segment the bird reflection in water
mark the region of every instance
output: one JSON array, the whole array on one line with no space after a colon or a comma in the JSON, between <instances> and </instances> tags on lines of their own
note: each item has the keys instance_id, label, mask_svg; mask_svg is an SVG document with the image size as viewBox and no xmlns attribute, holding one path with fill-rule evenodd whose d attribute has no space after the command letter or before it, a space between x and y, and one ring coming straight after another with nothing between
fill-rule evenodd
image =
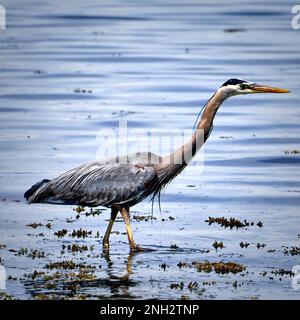
<instances>
[{"instance_id":1,"label":"bird reflection in water","mask_svg":"<svg viewBox=\"0 0 300 320\"><path fill-rule=\"evenodd\" d=\"M139 253L132 251L131 250L127 258L124 262L125 272L123 275L116 275L116 268L114 267L114 263L111 258L109 251L103 251L101 256L106 262L106 268L105 270L108 276L107 281L107 285L110 287L112 296L110 297L117 297L115 296L126 298L137 298L130 293L130 288L135 287L137 283L130 278L133 273L132 269L133 267L133 263L135 255ZM103 265L101 269L104 269Z\"/></svg>"}]
</instances>

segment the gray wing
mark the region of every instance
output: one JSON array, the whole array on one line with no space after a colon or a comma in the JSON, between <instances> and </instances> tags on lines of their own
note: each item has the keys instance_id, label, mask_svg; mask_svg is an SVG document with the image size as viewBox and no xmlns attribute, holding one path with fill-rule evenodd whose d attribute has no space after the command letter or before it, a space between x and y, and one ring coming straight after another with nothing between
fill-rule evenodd
<instances>
[{"instance_id":1,"label":"gray wing","mask_svg":"<svg viewBox=\"0 0 300 320\"><path fill-rule=\"evenodd\" d=\"M157 176L156 172L152 166L131 163L129 164L120 164L116 163L112 164L97 162L91 162L71 170L52 180L35 192L28 200L29 203L39 202L69 204L74 204L92 206L105 206L109 207L115 205L132 205L142 200L150 194L152 187L157 182Z\"/></svg>"}]
</instances>

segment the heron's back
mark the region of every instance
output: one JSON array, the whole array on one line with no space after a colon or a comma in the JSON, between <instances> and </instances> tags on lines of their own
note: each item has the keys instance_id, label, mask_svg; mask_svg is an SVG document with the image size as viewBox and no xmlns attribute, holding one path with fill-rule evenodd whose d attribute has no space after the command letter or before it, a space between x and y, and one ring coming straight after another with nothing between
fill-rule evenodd
<instances>
[{"instance_id":1,"label":"heron's back","mask_svg":"<svg viewBox=\"0 0 300 320\"><path fill-rule=\"evenodd\" d=\"M56 178L43 185L34 192L28 200L29 203L43 203L66 204L72 204L90 206L106 206L106 207L127 205L131 206L141 201L152 193L158 185L158 176L154 164L159 162L161 157L151 153L145 152L146 153L134 154L119 158L108 158L103 160L90 162L70 170Z\"/></svg>"}]
</instances>

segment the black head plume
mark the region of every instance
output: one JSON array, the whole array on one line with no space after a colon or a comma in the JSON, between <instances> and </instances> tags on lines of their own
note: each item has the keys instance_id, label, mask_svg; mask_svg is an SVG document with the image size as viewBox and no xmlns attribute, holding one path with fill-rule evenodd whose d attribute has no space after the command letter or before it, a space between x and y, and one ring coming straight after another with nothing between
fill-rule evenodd
<instances>
[{"instance_id":1,"label":"black head plume","mask_svg":"<svg viewBox=\"0 0 300 320\"><path fill-rule=\"evenodd\" d=\"M233 78L228 80L220 87L223 87L229 85L235 85L243 83L246 83L247 81L239 79Z\"/></svg>"}]
</instances>

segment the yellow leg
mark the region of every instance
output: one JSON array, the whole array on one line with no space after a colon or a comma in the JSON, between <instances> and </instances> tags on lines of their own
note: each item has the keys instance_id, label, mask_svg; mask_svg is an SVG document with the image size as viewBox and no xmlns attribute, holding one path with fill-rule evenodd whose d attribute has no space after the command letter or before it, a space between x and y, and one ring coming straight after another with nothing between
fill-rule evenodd
<instances>
[{"instance_id":1,"label":"yellow leg","mask_svg":"<svg viewBox=\"0 0 300 320\"><path fill-rule=\"evenodd\" d=\"M120 211L123 218L125 222L128 237L129 245L131 250L138 251L143 250L137 245L136 245L133 239L133 235L130 224L129 208L122 208Z\"/></svg>"},{"instance_id":2,"label":"yellow leg","mask_svg":"<svg viewBox=\"0 0 300 320\"><path fill-rule=\"evenodd\" d=\"M111 213L111 218L110 218L108 226L103 239L103 249L108 249L109 247L109 237L115 220L119 211L119 209L117 208L112 208Z\"/></svg>"}]
</instances>

